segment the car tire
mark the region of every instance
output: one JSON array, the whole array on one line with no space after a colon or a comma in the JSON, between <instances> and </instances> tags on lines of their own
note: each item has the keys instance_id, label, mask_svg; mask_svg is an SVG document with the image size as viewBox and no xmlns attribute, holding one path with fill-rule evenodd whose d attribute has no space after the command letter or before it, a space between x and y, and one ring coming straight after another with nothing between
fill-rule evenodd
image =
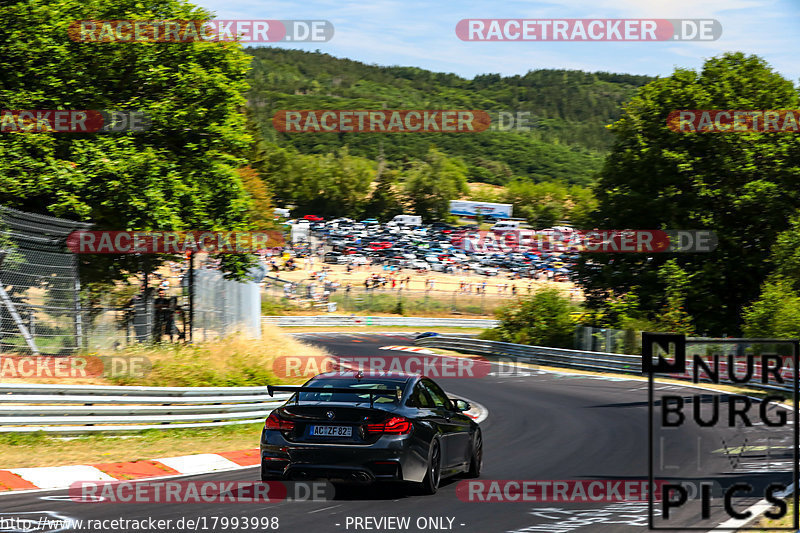
<instances>
[{"instance_id":1,"label":"car tire","mask_svg":"<svg viewBox=\"0 0 800 533\"><path fill-rule=\"evenodd\" d=\"M426 495L432 495L437 492L441 478L441 447L438 439L434 438L431 445L429 453L426 474L420 486L422 493Z\"/></svg>"},{"instance_id":2,"label":"car tire","mask_svg":"<svg viewBox=\"0 0 800 533\"><path fill-rule=\"evenodd\" d=\"M472 454L469 468L465 477L470 478L478 478L481 473L483 462L483 449L482 434L479 428L477 429L473 438Z\"/></svg>"}]
</instances>

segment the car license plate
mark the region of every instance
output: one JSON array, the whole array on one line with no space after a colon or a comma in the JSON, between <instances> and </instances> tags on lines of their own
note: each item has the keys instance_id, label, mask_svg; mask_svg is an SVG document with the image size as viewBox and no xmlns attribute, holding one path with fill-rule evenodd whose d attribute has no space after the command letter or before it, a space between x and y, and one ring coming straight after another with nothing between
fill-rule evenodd
<instances>
[{"instance_id":1,"label":"car license plate","mask_svg":"<svg viewBox=\"0 0 800 533\"><path fill-rule=\"evenodd\" d=\"M348 426L320 425L312 425L310 429L310 434L313 436L323 436L346 437L352 436L352 427Z\"/></svg>"}]
</instances>

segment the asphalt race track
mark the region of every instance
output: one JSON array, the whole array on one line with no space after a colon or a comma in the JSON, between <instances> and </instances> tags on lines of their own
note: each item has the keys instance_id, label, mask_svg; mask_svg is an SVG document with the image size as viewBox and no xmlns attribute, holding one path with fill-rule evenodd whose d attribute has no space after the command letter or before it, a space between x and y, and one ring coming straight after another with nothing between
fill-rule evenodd
<instances>
[{"instance_id":1,"label":"asphalt race track","mask_svg":"<svg viewBox=\"0 0 800 533\"><path fill-rule=\"evenodd\" d=\"M480 480L647 480L648 471L648 410L646 382L521 370L515 376L505 369L482 379L438 379L447 392L473 400L488 409L488 418L481 425L484 438L484 469ZM421 496L397 487L337 488L336 497L327 501L289 501L267 504L174 504L82 503L69 501L65 490L0 495L0 518L25 513L47 513L51 516L88 519L145 518L172 519L208 517L278 517L278 531L320 533L354 531L451 531L475 533L526 532L627 532L648 530L648 506L646 502L462 502L455 492L460 479L449 479L434 496ZM731 479L746 480L760 488L769 481L791 482L790 441L775 441L776 430L754 421L753 428L703 428L702 433L689 423L662 435L668 442L669 454L655 454L658 479L709 480L729 484ZM412 344L411 337L401 334L303 333L306 341L320 344L336 355L413 355L402 351L379 351L380 346ZM693 500L675 511L669 522L669 527L694 527L708 531L728 519L718 493L712 492L711 519L701 521L699 500ZM260 481L257 467L182 478L186 480ZM371 517L409 517L409 527L378 527ZM743 511L763 496L733 499L736 508ZM684 397L699 393L694 389L665 386ZM233 531L219 527L215 531Z\"/></svg>"}]
</instances>

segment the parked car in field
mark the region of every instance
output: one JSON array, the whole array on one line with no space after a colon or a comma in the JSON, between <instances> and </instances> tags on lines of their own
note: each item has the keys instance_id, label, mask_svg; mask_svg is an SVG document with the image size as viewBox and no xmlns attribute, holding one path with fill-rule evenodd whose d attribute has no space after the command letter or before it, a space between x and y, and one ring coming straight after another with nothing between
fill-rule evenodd
<instances>
[{"instance_id":1,"label":"parked car in field","mask_svg":"<svg viewBox=\"0 0 800 533\"><path fill-rule=\"evenodd\" d=\"M343 254L339 252L327 252L323 257L323 262L329 264L339 264L339 258L343 257Z\"/></svg>"},{"instance_id":2,"label":"parked car in field","mask_svg":"<svg viewBox=\"0 0 800 533\"><path fill-rule=\"evenodd\" d=\"M442 223L426 225L379 224L369 219L356 223L350 219L338 218L331 221L310 223L306 220L291 221L309 225L312 233L326 248L349 255L362 254L378 262L384 262L388 258L402 259L405 267L441 271L451 271L468 263L481 263L478 269L475 264L467 267L486 275L496 275L507 273L513 276L528 276L549 266L559 274L569 274L578 257L574 251L558 250L553 244L558 233L564 233L564 228L548 228L538 232L550 236L543 243L532 239L527 240L525 245L510 246L502 238L503 233L491 234L485 240L478 239L476 233L468 231L469 226L461 226L448 234L444 234L446 224ZM439 261L428 261L427 256L436 256ZM427 267L422 266L414 261L426 263Z\"/></svg>"}]
</instances>

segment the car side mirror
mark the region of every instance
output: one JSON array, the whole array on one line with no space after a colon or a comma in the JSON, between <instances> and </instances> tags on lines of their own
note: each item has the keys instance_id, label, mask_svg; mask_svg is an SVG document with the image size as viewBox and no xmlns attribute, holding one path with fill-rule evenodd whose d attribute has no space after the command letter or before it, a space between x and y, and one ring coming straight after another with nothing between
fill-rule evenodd
<instances>
[{"instance_id":1,"label":"car side mirror","mask_svg":"<svg viewBox=\"0 0 800 533\"><path fill-rule=\"evenodd\" d=\"M467 411L471 409L471 405L467 402L464 400L458 399L454 399L456 400L451 399L452 403L453 401L454 406L457 411Z\"/></svg>"}]
</instances>

